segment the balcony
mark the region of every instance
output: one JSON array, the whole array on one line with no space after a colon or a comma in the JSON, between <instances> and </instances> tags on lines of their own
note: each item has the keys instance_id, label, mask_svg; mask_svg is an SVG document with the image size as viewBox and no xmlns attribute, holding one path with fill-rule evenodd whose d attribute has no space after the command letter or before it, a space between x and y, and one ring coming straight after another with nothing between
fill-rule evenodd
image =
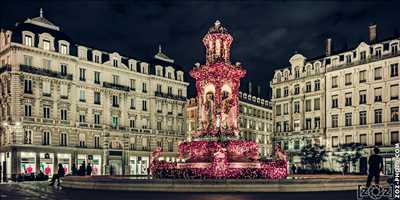
<instances>
[{"instance_id":1,"label":"balcony","mask_svg":"<svg viewBox=\"0 0 400 200\"><path fill-rule=\"evenodd\" d=\"M23 119L24 122L35 122L35 118L33 117L31 117L25 116Z\"/></svg>"},{"instance_id":2,"label":"balcony","mask_svg":"<svg viewBox=\"0 0 400 200\"><path fill-rule=\"evenodd\" d=\"M390 58L395 57L399 55L400 55L400 51L398 52L385 54L380 56L371 56L368 58L363 60L359 60L351 62L338 65L334 65L327 68L327 72L333 71L336 70L350 67L358 65L365 64L373 62Z\"/></svg>"},{"instance_id":3,"label":"balcony","mask_svg":"<svg viewBox=\"0 0 400 200\"><path fill-rule=\"evenodd\" d=\"M130 87L125 86L117 84L107 82L103 82L103 87L113 89L124 91L128 92L130 91Z\"/></svg>"},{"instance_id":4,"label":"balcony","mask_svg":"<svg viewBox=\"0 0 400 200\"><path fill-rule=\"evenodd\" d=\"M102 125L98 124L94 124L93 127L93 128L98 129L102 129Z\"/></svg>"},{"instance_id":5,"label":"balcony","mask_svg":"<svg viewBox=\"0 0 400 200\"><path fill-rule=\"evenodd\" d=\"M54 120L52 119L46 118L42 118L42 123L51 124L55 123L54 122Z\"/></svg>"},{"instance_id":6,"label":"balcony","mask_svg":"<svg viewBox=\"0 0 400 200\"><path fill-rule=\"evenodd\" d=\"M3 72L11 71L11 66L9 65L3 65L0 69L0 74L5 73Z\"/></svg>"},{"instance_id":7,"label":"balcony","mask_svg":"<svg viewBox=\"0 0 400 200\"><path fill-rule=\"evenodd\" d=\"M170 94L165 93L157 91L155 92L155 96L165 98L174 99L172 100L186 101L186 97L182 96L181 96Z\"/></svg>"},{"instance_id":8,"label":"balcony","mask_svg":"<svg viewBox=\"0 0 400 200\"><path fill-rule=\"evenodd\" d=\"M89 124L84 122L80 122L79 121L78 126L84 128L88 128L89 126Z\"/></svg>"},{"instance_id":9,"label":"balcony","mask_svg":"<svg viewBox=\"0 0 400 200\"><path fill-rule=\"evenodd\" d=\"M116 104L114 103L113 102L112 107L117 108L119 108L119 104Z\"/></svg>"},{"instance_id":10,"label":"balcony","mask_svg":"<svg viewBox=\"0 0 400 200\"><path fill-rule=\"evenodd\" d=\"M44 76L48 76L49 77L62 79L73 80L73 76L72 74L68 74L64 75L59 72L45 69L38 68L26 65L20 65L20 71L32 74L40 75Z\"/></svg>"}]
</instances>

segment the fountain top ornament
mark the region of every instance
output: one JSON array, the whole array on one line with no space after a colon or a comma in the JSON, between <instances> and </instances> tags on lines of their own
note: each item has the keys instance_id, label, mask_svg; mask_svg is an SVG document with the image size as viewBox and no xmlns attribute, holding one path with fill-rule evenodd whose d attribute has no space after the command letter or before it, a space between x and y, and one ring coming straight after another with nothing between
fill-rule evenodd
<instances>
[{"instance_id":1,"label":"fountain top ornament","mask_svg":"<svg viewBox=\"0 0 400 200\"><path fill-rule=\"evenodd\" d=\"M285 178L287 175L287 165L286 158L283 151L279 148L278 160L268 162L260 161L258 144L254 141L241 140L238 123L239 113L239 101L238 97L239 93L240 79L244 77L246 72L239 61L232 65L230 61L230 49L233 39L226 29L222 25L218 19L210 28L202 40L206 50L206 60L205 64L196 63L190 72L191 77L195 78L196 84L196 88L199 118L199 128L192 133L192 141L183 142L179 146L179 152L180 160L184 160L184 162L170 163L154 160L152 163L151 169L153 176L163 178L265 178ZM160 149L157 148L153 155L160 156Z\"/></svg>"},{"instance_id":2,"label":"fountain top ornament","mask_svg":"<svg viewBox=\"0 0 400 200\"><path fill-rule=\"evenodd\" d=\"M231 136L238 137L239 132L238 123L238 113L239 115L238 99L240 79L244 77L247 72L239 65L232 65L230 61L230 47L233 40L232 36L228 32L222 25L218 19L203 38L203 43L206 49L206 64L202 65L197 65L190 71L190 75L196 80L197 99L199 103L199 117L200 125L199 130L193 134L194 137L209 136Z\"/></svg>"}]
</instances>

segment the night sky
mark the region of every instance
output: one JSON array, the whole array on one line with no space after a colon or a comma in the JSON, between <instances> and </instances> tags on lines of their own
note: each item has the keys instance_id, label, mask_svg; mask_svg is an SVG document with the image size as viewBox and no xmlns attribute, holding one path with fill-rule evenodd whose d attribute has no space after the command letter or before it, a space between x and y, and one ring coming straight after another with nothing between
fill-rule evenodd
<instances>
[{"instance_id":1,"label":"night sky","mask_svg":"<svg viewBox=\"0 0 400 200\"><path fill-rule=\"evenodd\" d=\"M317 57L324 53L324 42L327 37L332 37L334 50L340 50L347 47L354 47L361 41L367 39L368 24L376 23L378 28L378 39L384 39L398 33L400 28L398 9L400 3L395 1L353 1L349 2L321 1L253 1L249 2L241 1L178 1L174 2L158 1L42 1L2 1L0 8L0 27L5 28L14 26L16 22L22 22L28 18L39 17L39 10L42 6L44 10L44 17L57 25L76 42L91 47L109 52L117 52L124 56L144 60L149 59L158 51L158 44L162 44L164 53L172 58L188 72L196 62L204 63L204 49L201 39L215 20L219 19L232 35L234 39L231 58L232 62L240 61L248 71L247 77L242 83L242 91L247 91L248 81L252 81L255 90L256 85L261 85L263 96L269 93L269 82L272 78L275 69L289 66L288 60L296 51L308 58ZM194 96L193 80L190 79L189 95Z\"/></svg>"}]
</instances>

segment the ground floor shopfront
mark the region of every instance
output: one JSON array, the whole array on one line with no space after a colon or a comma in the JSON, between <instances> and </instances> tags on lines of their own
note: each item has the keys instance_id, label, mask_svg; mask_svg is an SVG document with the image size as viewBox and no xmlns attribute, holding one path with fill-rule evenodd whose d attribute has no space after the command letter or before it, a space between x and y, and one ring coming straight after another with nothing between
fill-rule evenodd
<instances>
[{"instance_id":1,"label":"ground floor shopfront","mask_svg":"<svg viewBox=\"0 0 400 200\"><path fill-rule=\"evenodd\" d=\"M353 164L351 162L348 166L348 171L346 172L352 173L356 173L367 174L368 172L368 162L369 156L374 154L373 151L373 147L365 147L361 153L361 157ZM391 146L387 146L385 147L379 147L380 151L379 155L382 156L383 160L383 174L388 175L393 175L394 171L394 166L395 148ZM325 166L332 169L336 171L343 172L344 166L343 164L338 162L340 158L331 154L328 154L328 157ZM341 153L345 153L343 152L336 152L337 154L335 155L339 155Z\"/></svg>"},{"instance_id":2,"label":"ground floor shopfront","mask_svg":"<svg viewBox=\"0 0 400 200\"><path fill-rule=\"evenodd\" d=\"M325 157L325 161L321 163L320 167L333 171L342 173L344 169L344 164L338 161L344 159L340 155L347 153L348 154L354 154L355 152L334 151L336 152L327 152ZM347 169L347 173L356 173L367 174L368 170L368 160L369 156L374 154L373 151L373 147L369 146L364 148L361 152L361 156L354 164L350 162ZM379 155L383 157L383 174L388 175L393 175L394 171L394 164L395 150L394 146L386 146L382 147L379 147L380 151ZM289 165L291 168L294 164L298 168L307 168L302 162L303 156L299 155L299 153L294 153L288 152L289 161Z\"/></svg>"},{"instance_id":3,"label":"ground floor shopfront","mask_svg":"<svg viewBox=\"0 0 400 200\"><path fill-rule=\"evenodd\" d=\"M75 164L78 170L82 163L86 165L90 164L92 168L92 175L148 175L149 171L150 159L151 152L143 151L130 151L106 149L94 149L80 148L58 147L27 146L14 146L0 149L0 159L1 177L5 177L13 179L19 175L33 174L37 174L41 172L51 177L58 169L58 164L62 164L67 175L71 173L72 164ZM159 158L169 161L176 161L176 154L171 152L166 154Z\"/></svg>"}]
</instances>

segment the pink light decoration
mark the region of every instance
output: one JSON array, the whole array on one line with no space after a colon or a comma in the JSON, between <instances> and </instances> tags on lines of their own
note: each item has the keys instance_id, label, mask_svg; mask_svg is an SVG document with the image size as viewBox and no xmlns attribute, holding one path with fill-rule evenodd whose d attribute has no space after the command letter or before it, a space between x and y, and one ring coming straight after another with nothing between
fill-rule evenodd
<instances>
[{"instance_id":1,"label":"pink light decoration","mask_svg":"<svg viewBox=\"0 0 400 200\"><path fill-rule=\"evenodd\" d=\"M239 128L238 124L239 108L238 98L240 81L246 74L246 70L238 65L232 65L230 62L230 48L233 38L221 24L218 20L209 30L203 39L203 43L206 48L206 64L197 66L190 71L190 75L196 80L196 87L198 102L200 129L191 134L195 141L188 142L184 142L179 145L179 157L186 162L172 163L153 159L150 168L152 175L157 178L174 178L195 179L200 178L229 179L252 179L256 178L273 179L281 179L287 177L287 165L285 153L281 148L275 148L279 160L264 162L259 161L259 147L255 141L250 141L238 140ZM156 150L151 157L155 158L161 155L162 151Z\"/></svg>"}]
</instances>

